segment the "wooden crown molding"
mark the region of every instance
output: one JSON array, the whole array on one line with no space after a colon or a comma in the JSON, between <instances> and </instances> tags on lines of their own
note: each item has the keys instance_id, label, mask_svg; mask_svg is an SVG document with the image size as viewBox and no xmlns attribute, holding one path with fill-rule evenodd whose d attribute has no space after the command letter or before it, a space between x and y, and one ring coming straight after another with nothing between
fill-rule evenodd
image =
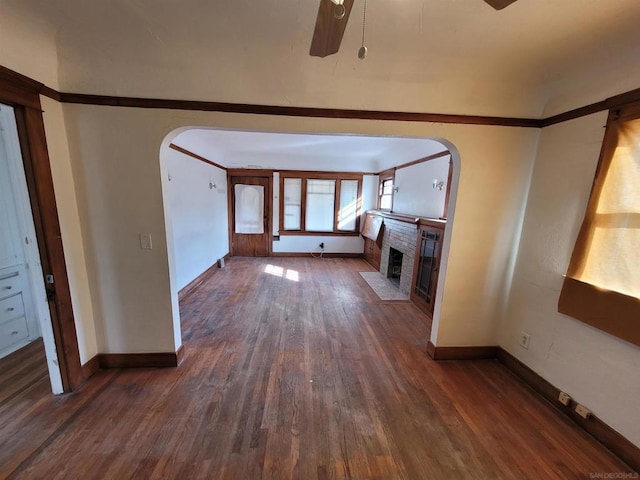
<instances>
[{"instance_id":1,"label":"wooden crown molding","mask_svg":"<svg viewBox=\"0 0 640 480\"><path fill-rule=\"evenodd\" d=\"M374 174L379 176L386 175L384 178L391 178L395 175L395 171L422 163L449 155L452 153L448 150L443 151L417 159L376 173Z\"/></svg>"},{"instance_id":2,"label":"wooden crown molding","mask_svg":"<svg viewBox=\"0 0 640 480\"><path fill-rule=\"evenodd\" d=\"M229 170L225 167L204 157L194 153L188 150L173 143L168 146L172 149L181 153L208 164L226 171Z\"/></svg>"},{"instance_id":3,"label":"wooden crown molding","mask_svg":"<svg viewBox=\"0 0 640 480\"><path fill-rule=\"evenodd\" d=\"M0 65L0 77L20 84L40 94L62 103L68 103L143 108L155 108L249 114L342 119L378 120L435 123L443 123L485 125L530 128L542 128L602 111L612 109L640 99L640 88L610 97L604 100L559 114L544 118L527 118L411 112L301 107L233 103L221 102L110 96L60 92L30 78Z\"/></svg>"}]
</instances>

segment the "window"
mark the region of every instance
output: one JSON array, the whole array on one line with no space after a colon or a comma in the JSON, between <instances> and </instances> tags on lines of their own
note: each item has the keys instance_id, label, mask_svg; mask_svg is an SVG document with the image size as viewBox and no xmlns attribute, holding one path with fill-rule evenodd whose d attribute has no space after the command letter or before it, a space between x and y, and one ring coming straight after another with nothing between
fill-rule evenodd
<instances>
[{"instance_id":1,"label":"window","mask_svg":"<svg viewBox=\"0 0 640 480\"><path fill-rule=\"evenodd\" d=\"M300 230L301 224L301 213L302 203L301 190L302 180L299 178L285 178L283 181L283 190L282 199L284 207L283 230Z\"/></svg>"},{"instance_id":2,"label":"window","mask_svg":"<svg viewBox=\"0 0 640 480\"><path fill-rule=\"evenodd\" d=\"M596 176L583 223L576 242L559 300L559 311L640 346L640 247L640 154L640 104L636 103L610 113Z\"/></svg>"},{"instance_id":3,"label":"window","mask_svg":"<svg viewBox=\"0 0 640 480\"><path fill-rule=\"evenodd\" d=\"M361 187L363 177L359 174L311 172L288 172L280 172L281 180L281 212L280 233L284 235L307 234L326 234L357 235L359 226Z\"/></svg>"},{"instance_id":4,"label":"window","mask_svg":"<svg viewBox=\"0 0 640 480\"><path fill-rule=\"evenodd\" d=\"M358 215L358 196L359 182L356 180L340 180L340 194L338 214L338 224L337 229L340 231L350 231L352 232L356 230L356 222Z\"/></svg>"},{"instance_id":5,"label":"window","mask_svg":"<svg viewBox=\"0 0 640 480\"><path fill-rule=\"evenodd\" d=\"M332 232L334 228L335 194L336 184L336 180L330 180L308 179L306 193L306 211L305 222L307 231L328 232Z\"/></svg>"},{"instance_id":6,"label":"window","mask_svg":"<svg viewBox=\"0 0 640 480\"><path fill-rule=\"evenodd\" d=\"M393 204L393 197L394 179L395 173L393 169L379 173L379 184L378 209L383 210L392 210Z\"/></svg>"}]
</instances>

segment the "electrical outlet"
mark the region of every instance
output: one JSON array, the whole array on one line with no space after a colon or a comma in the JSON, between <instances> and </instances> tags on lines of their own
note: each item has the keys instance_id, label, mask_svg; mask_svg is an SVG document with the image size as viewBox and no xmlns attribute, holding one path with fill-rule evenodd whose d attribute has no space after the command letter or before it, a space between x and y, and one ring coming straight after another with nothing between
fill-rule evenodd
<instances>
[{"instance_id":1,"label":"electrical outlet","mask_svg":"<svg viewBox=\"0 0 640 480\"><path fill-rule=\"evenodd\" d=\"M559 394L558 401L565 406L569 406L571 401L571 396L564 392L560 392Z\"/></svg>"},{"instance_id":2,"label":"electrical outlet","mask_svg":"<svg viewBox=\"0 0 640 480\"><path fill-rule=\"evenodd\" d=\"M531 335L526 332L522 331L520 335L520 338L519 343L522 348L527 349L529 348L530 340L530 336Z\"/></svg>"},{"instance_id":3,"label":"electrical outlet","mask_svg":"<svg viewBox=\"0 0 640 480\"><path fill-rule=\"evenodd\" d=\"M589 419L592 415L592 413L589 409L582 405L581 404L577 404L575 408L575 412L583 418L585 419Z\"/></svg>"}]
</instances>

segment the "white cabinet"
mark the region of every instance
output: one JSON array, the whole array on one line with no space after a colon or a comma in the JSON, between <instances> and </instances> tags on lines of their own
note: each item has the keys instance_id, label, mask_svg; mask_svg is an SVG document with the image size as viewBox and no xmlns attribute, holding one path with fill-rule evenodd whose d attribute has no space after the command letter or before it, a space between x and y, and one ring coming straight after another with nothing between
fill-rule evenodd
<instances>
[{"instance_id":1,"label":"white cabinet","mask_svg":"<svg viewBox=\"0 0 640 480\"><path fill-rule=\"evenodd\" d=\"M24 239L28 236L21 226L18 204L19 198L15 191L15 183L12 179L11 171L7 151L2 132L0 130L0 359L40 336L40 329L31 292L31 283L28 276L29 272L24 246Z\"/></svg>"}]
</instances>

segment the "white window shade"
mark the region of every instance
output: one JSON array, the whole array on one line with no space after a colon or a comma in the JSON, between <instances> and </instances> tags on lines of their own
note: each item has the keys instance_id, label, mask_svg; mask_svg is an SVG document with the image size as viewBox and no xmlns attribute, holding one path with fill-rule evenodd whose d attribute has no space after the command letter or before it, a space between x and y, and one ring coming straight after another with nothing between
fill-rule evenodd
<instances>
[{"instance_id":1,"label":"white window shade","mask_svg":"<svg viewBox=\"0 0 640 480\"><path fill-rule=\"evenodd\" d=\"M336 180L315 180L311 179L307 181L306 207L305 222L307 231L326 232L333 231L334 221L335 193Z\"/></svg>"},{"instance_id":2,"label":"white window shade","mask_svg":"<svg viewBox=\"0 0 640 480\"><path fill-rule=\"evenodd\" d=\"M284 181L283 197L284 207L283 230L301 230L301 197L302 179L298 178L285 178Z\"/></svg>"},{"instance_id":3,"label":"white window shade","mask_svg":"<svg viewBox=\"0 0 640 480\"><path fill-rule=\"evenodd\" d=\"M235 196L235 233L242 234L264 234L264 186L252 185L236 184L234 192Z\"/></svg>"},{"instance_id":4,"label":"white window shade","mask_svg":"<svg viewBox=\"0 0 640 480\"><path fill-rule=\"evenodd\" d=\"M340 187L340 193L338 219L338 230L345 231L356 231L356 220L358 212L358 180L341 180Z\"/></svg>"}]
</instances>

